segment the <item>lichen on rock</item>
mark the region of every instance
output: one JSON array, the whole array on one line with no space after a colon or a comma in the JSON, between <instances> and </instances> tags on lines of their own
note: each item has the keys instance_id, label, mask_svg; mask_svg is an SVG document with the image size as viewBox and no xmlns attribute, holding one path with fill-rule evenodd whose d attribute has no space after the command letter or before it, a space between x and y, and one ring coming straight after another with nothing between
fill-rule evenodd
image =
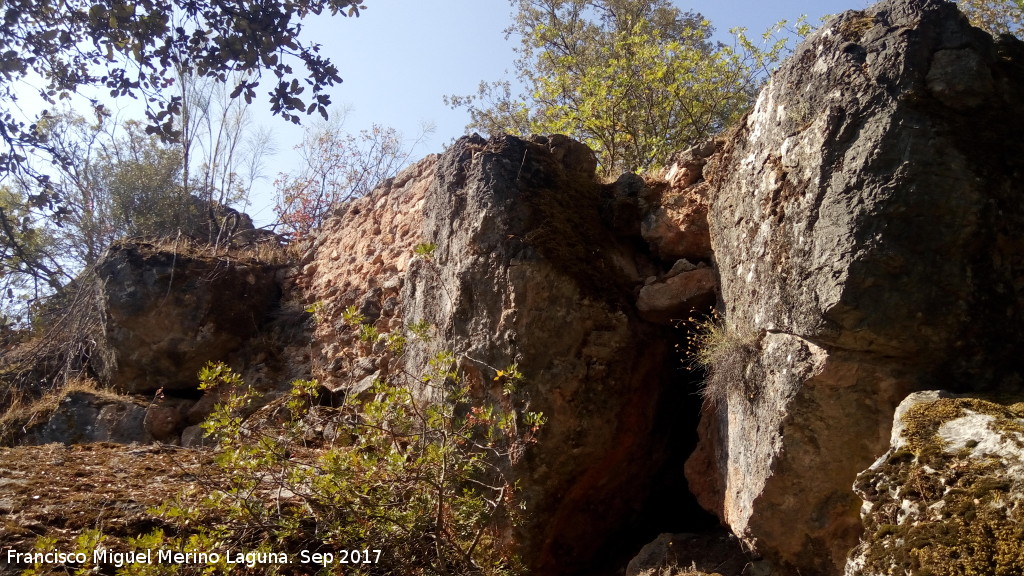
<instances>
[{"instance_id":1,"label":"lichen on rock","mask_svg":"<svg viewBox=\"0 0 1024 576\"><path fill-rule=\"evenodd\" d=\"M931 392L911 394L898 408L890 450L859 476L854 488L864 501L862 515L866 532L847 564L846 576L905 574L912 576L952 576L956 575L1007 576L1019 574L1024 562L1024 404L1013 399L996 401Z\"/></svg>"}]
</instances>

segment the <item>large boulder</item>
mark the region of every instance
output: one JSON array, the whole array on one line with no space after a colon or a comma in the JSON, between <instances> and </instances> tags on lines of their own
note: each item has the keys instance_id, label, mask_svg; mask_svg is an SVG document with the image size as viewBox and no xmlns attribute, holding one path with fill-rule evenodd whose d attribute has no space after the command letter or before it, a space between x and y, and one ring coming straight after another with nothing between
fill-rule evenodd
<instances>
[{"instance_id":1,"label":"large boulder","mask_svg":"<svg viewBox=\"0 0 1024 576\"><path fill-rule=\"evenodd\" d=\"M1019 179L1024 170L1024 45L1010 37L995 39L970 25L952 3L930 0L886 0L864 11L843 13L812 34L774 75L739 128L728 138L711 178L710 229L721 285L726 349L735 351L715 380L717 404L701 423L702 445L688 463L688 476L699 498L755 550L773 560L782 574L838 573L862 529L857 514L861 502L849 489L857 475L886 450L893 411L911 389L1018 386L1022 382L1019 349L1024 340L1024 208Z\"/></svg>"},{"instance_id":2,"label":"large boulder","mask_svg":"<svg viewBox=\"0 0 1024 576\"><path fill-rule=\"evenodd\" d=\"M408 316L434 325L444 345L459 352L459 366L468 381L487 387L494 377L488 367L504 367L515 362L526 379L524 394L532 400L531 409L543 412L548 418L539 443L517 470L531 517L518 536L521 551L536 574L572 574L587 566L644 505L653 479L665 456L665 437L657 433L672 409L662 403L671 373L671 347L663 331L639 320L634 307L634 288L641 280L632 243L620 241L600 212L606 194L594 177L590 151L578 143L552 137L528 141L506 137L487 141L467 137L455 143L441 160L435 187L424 205L425 239L437 247L432 261L414 260L403 292Z\"/></svg>"},{"instance_id":3,"label":"large boulder","mask_svg":"<svg viewBox=\"0 0 1024 576\"><path fill-rule=\"evenodd\" d=\"M162 388L166 390L194 390L198 384L196 373L209 361L226 361L265 324L268 313L279 300L280 292L274 267L254 260L211 255L183 240L160 244L141 241L127 241L114 244L96 265L102 323L93 360L102 383L128 393L150 393Z\"/></svg>"},{"instance_id":4,"label":"large boulder","mask_svg":"<svg viewBox=\"0 0 1024 576\"><path fill-rule=\"evenodd\" d=\"M30 445L54 443L70 444L96 442L111 442L124 444L149 442L153 439L144 428L143 423L147 410L145 404L132 398L116 396L107 392L75 390L63 396L46 422L27 431L18 443Z\"/></svg>"}]
</instances>

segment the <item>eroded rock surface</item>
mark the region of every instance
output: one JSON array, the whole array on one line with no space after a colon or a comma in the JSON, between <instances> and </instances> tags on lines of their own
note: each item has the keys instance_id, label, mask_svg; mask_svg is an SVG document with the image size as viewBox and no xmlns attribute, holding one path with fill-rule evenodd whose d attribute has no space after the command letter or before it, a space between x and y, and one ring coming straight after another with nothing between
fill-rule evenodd
<instances>
[{"instance_id":1,"label":"eroded rock surface","mask_svg":"<svg viewBox=\"0 0 1024 576\"><path fill-rule=\"evenodd\" d=\"M659 178L652 179L640 194L642 215L641 234L660 258L667 260L682 259L705 260L710 259L712 255L708 222L708 192L710 184L704 175L709 171L708 160L717 159L714 155L724 144L724 140L716 139L676 154L670 161L668 167Z\"/></svg>"},{"instance_id":2,"label":"eroded rock surface","mask_svg":"<svg viewBox=\"0 0 1024 576\"><path fill-rule=\"evenodd\" d=\"M305 269L312 274L311 290L319 302L316 342L322 363L313 369L338 394L361 394L374 379L404 378L424 373L432 354L443 349L454 352L461 375L477 394L503 397L495 371L515 363L525 379L518 393L547 418L539 443L527 451L511 471L520 483L530 515L515 539L533 574L575 574L592 567L596 561L623 561L621 543L636 537L649 510L655 483L673 485L675 497L653 504L670 511L686 498L680 466L685 454L673 452L673 427L694 427L681 419L680 398L694 398L678 390L679 369L670 329L641 320L634 304L644 279L660 270L639 244L638 178L604 186L595 180L593 155L585 146L561 136L485 140L475 136L457 140L443 156L423 160L365 198L352 202L317 240L315 256ZM413 324L429 327L430 343L410 342L399 355L386 343ZM673 458L676 464L672 481L658 476ZM353 312L358 313L364 327L352 329ZM382 335L360 340L358 332Z\"/></svg>"},{"instance_id":3,"label":"eroded rock surface","mask_svg":"<svg viewBox=\"0 0 1024 576\"><path fill-rule=\"evenodd\" d=\"M687 466L697 496L754 549L770 558L782 573L837 574L862 530L857 514L859 502L849 488L857 474L886 449L893 410L908 391L929 387L995 387L1020 385L1019 347L1024 340L1022 293L1024 273L1024 210L1018 182L1024 170L1022 44L1011 39L996 40L969 25L953 4L926 0L886 0L863 12L844 12L810 36L774 75L745 121L728 140L712 176L710 219L712 245L719 270L727 331L749 355L725 386L723 402L702 423L702 444Z\"/></svg>"},{"instance_id":4,"label":"eroded rock surface","mask_svg":"<svg viewBox=\"0 0 1024 576\"><path fill-rule=\"evenodd\" d=\"M1024 547L1021 536L1024 517L1024 403L1001 403L931 391L912 394L899 405L895 417L890 449L857 478L855 489L863 501L864 538L847 563L846 576L878 576L894 574L950 576L964 574L1018 575L1024 563Z\"/></svg>"},{"instance_id":5,"label":"eroded rock surface","mask_svg":"<svg viewBox=\"0 0 1024 576\"><path fill-rule=\"evenodd\" d=\"M416 245L427 245L423 233L423 204L434 179L439 156L431 155L404 170L395 178L385 182L371 194L344 205L340 217L329 220L315 242L312 256L302 269L301 280L315 310L316 328L312 342L318 359L312 368L313 374L327 389L340 394L358 393L367 389L375 379L387 380L393 352L375 342L360 341L346 318L346 310L353 308L363 319L363 323L380 334L400 333L407 324L405 306L401 295L410 263L416 256Z\"/></svg>"},{"instance_id":6,"label":"eroded rock surface","mask_svg":"<svg viewBox=\"0 0 1024 576\"><path fill-rule=\"evenodd\" d=\"M571 158L586 158L590 151L578 143L546 139L527 141L507 137L495 140L461 139L442 158L435 190L424 205L426 239L437 246L433 261L414 261L404 293L411 317L428 321L446 344L459 352L459 363L468 380L486 389L493 386L491 368L518 363L532 407L548 416L541 441L517 470L533 519L518 534L524 553L538 574L568 574L583 568L644 505L653 476L665 454L665 440L654 433L668 406L660 406L671 349L663 335L638 320L632 308L632 290L639 279L640 255L616 237L601 216L602 188L593 178L593 162L571 162ZM559 148L571 150L560 161Z\"/></svg>"},{"instance_id":7,"label":"eroded rock surface","mask_svg":"<svg viewBox=\"0 0 1024 576\"><path fill-rule=\"evenodd\" d=\"M179 245L170 241L159 246L142 242L126 242L113 245L97 265L102 325L93 359L101 382L126 393L151 393L161 388L168 390L194 390L198 384L196 373L209 361L229 361L234 353L266 323L268 313L280 298L280 288L273 268L254 261L241 261L195 254L184 241Z\"/></svg>"}]
</instances>

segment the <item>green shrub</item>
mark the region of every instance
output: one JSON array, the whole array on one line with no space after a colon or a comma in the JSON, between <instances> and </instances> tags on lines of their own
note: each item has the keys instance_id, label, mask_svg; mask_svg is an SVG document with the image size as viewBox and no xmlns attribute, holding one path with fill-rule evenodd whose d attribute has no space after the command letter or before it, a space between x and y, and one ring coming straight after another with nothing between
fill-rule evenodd
<instances>
[{"instance_id":1,"label":"green shrub","mask_svg":"<svg viewBox=\"0 0 1024 576\"><path fill-rule=\"evenodd\" d=\"M300 559L299 552L328 553L344 550L369 551L372 562L342 565L299 565L301 571L353 575L495 575L520 573L521 569L510 544L511 531L523 512L517 502L517 487L507 477L508 466L535 440L544 415L514 409L507 394L495 404L475 401L456 369L453 353L440 353L431 360L427 373L403 382L375 382L364 403L344 407L349 423L345 441L315 449L305 445L303 418L316 398L316 381L295 381L290 394L280 401L282 417L275 426L250 424L241 417L252 398L239 377L223 364L207 366L200 374L203 389L228 388L226 399L203 425L209 435L218 438L217 473L203 480L208 489L204 495L188 494L159 510L159 516L178 529L174 536L155 531L140 542L149 547L189 550L201 543L204 549L263 550L288 553L292 565L258 565L259 573L293 572ZM523 377L513 365L495 376L510 389ZM203 568L227 574L232 567L224 564ZM177 573L187 572L191 567L179 566Z\"/></svg>"},{"instance_id":2,"label":"green shrub","mask_svg":"<svg viewBox=\"0 0 1024 576\"><path fill-rule=\"evenodd\" d=\"M436 243L421 243L414 246L414 251L415 255L426 258L431 259L435 252L437 247Z\"/></svg>"}]
</instances>

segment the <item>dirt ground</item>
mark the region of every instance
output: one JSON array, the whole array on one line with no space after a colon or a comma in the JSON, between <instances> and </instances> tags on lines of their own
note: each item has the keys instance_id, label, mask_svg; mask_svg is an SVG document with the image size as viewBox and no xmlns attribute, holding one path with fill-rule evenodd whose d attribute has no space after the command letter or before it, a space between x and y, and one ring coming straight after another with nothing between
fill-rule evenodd
<instances>
[{"instance_id":1,"label":"dirt ground","mask_svg":"<svg viewBox=\"0 0 1024 576\"><path fill-rule=\"evenodd\" d=\"M191 487L198 487L199 475L212 458L211 452L160 445L123 445L100 443L70 446L58 444L25 447L0 448L0 574L18 574L24 567L8 563L8 550L31 552L38 538L44 536L56 538L58 550L73 550L71 543L82 530L95 529L102 533L108 546L127 537L142 535L163 524L161 520L148 512L151 508L167 501ZM54 567L53 574L68 574L63 568Z\"/></svg>"}]
</instances>

